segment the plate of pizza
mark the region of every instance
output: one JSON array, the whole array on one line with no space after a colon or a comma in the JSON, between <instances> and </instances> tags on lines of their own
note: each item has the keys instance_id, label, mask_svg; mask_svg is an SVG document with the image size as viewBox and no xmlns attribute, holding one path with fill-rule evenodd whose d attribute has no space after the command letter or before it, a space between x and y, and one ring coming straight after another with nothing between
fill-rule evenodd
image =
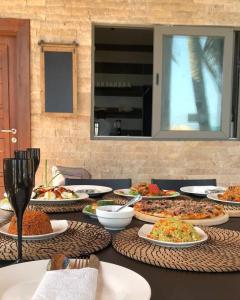
<instances>
[{"instance_id":1,"label":"plate of pizza","mask_svg":"<svg viewBox=\"0 0 240 300\"><path fill-rule=\"evenodd\" d=\"M134 197L138 195L140 195L145 199L154 199L169 198L173 198L178 196L181 194L173 190L168 190L162 189L156 184L150 184L143 182L132 186L131 188L127 189L119 189L114 191L114 194L121 196L128 197Z\"/></svg>"},{"instance_id":2,"label":"plate of pizza","mask_svg":"<svg viewBox=\"0 0 240 300\"><path fill-rule=\"evenodd\" d=\"M228 221L229 216L224 210L222 206L205 201L181 200L172 200L168 199L158 200L149 200L145 199L135 204L134 207L135 216L136 218L150 223L154 223L161 219L176 217L181 220L189 222L195 225L217 225L222 224Z\"/></svg>"}]
</instances>

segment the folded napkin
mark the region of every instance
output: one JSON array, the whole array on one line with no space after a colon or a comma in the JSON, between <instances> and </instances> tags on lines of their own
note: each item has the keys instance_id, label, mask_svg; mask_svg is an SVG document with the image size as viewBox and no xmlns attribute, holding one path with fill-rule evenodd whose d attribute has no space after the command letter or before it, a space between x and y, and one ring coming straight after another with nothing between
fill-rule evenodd
<instances>
[{"instance_id":1,"label":"folded napkin","mask_svg":"<svg viewBox=\"0 0 240 300\"><path fill-rule=\"evenodd\" d=\"M96 269L87 267L82 269L70 269L51 271L47 271L44 276L31 300L94 300L96 295L97 284L98 270Z\"/></svg>"}]
</instances>

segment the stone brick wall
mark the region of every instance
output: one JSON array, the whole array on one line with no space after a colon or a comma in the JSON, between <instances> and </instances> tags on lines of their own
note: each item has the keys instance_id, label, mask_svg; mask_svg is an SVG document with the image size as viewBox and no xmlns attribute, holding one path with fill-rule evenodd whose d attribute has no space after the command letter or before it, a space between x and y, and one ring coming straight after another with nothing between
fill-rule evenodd
<instances>
[{"instance_id":1,"label":"stone brick wall","mask_svg":"<svg viewBox=\"0 0 240 300\"><path fill-rule=\"evenodd\" d=\"M240 26L240 0L234 0L76 0L0 0L0 17L25 18L31 20L31 61L32 145L42 149L42 160L48 159L50 165L57 164L72 166L82 166L88 169L95 178L118 178L131 177L135 182L141 180L150 180L151 177L160 178L217 178L219 184L233 184L240 183L240 165L239 142L223 141L117 141L90 141L91 79L91 35L92 23L111 24L147 25L158 24ZM37 42L42 39L49 42L61 42L66 43L75 40L80 44L78 51L78 115L71 118L62 118L48 117L41 115L40 91L40 50ZM43 162L38 173L38 183L42 181Z\"/></svg>"}]
</instances>

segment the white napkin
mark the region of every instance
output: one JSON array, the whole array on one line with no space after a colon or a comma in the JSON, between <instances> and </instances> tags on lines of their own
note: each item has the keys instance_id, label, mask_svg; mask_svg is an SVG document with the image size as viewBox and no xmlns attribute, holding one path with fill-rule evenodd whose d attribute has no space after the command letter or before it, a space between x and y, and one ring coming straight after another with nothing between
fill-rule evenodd
<instances>
[{"instance_id":1,"label":"white napkin","mask_svg":"<svg viewBox=\"0 0 240 300\"><path fill-rule=\"evenodd\" d=\"M71 269L51 271L47 271L44 276L31 300L94 300L96 295L97 284L98 270L96 269L87 267L82 269Z\"/></svg>"}]
</instances>

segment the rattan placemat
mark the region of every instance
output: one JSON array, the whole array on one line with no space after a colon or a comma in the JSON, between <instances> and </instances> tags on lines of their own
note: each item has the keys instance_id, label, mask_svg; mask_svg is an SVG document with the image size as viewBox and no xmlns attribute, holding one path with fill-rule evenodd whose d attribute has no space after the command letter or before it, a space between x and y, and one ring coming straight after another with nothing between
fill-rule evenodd
<instances>
[{"instance_id":1,"label":"rattan placemat","mask_svg":"<svg viewBox=\"0 0 240 300\"><path fill-rule=\"evenodd\" d=\"M70 225L69 229L65 232L51 239L38 241L23 241L23 260L33 260L46 259L51 257L55 253L62 253L69 257L78 257L81 255L87 255L96 252L105 248L110 244L111 240L111 236L109 232L102 228L102 227L86 223L77 222L73 221L69 221ZM0 234L0 260L15 260L17 256L17 242L13 239Z\"/></svg>"},{"instance_id":2,"label":"rattan placemat","mask_svg":"<svg viewBox=\"0 0 240 300\"><path fill-rule=\"evenodd\" d=\"M109 200L114 200L116 204L123 205L127 203L131 198L127 197L120 196L113 193L110 193L103 195L102 199Z\"/></svg>"},{"instance_id":3,"label":"rattan placemat","mask_svg":"<svg viewBox=\"0 0 240 300\"><path fill-rule=\"evenodd\" d=\"M130 200L132 199L132 197L128 197L117 195L113 193L108 193L103 196L103 199L112 200L118 201L120 205L121 204L122 205L126 203ZM168 198L166 199L179 200L187 200L192 199L191 197L184 195L180 195L180 196L172 198ZM149 200L153 200L155 199L151 199ZM164 199L166 198L161 198Z\"/></svg>"},{"instance_id":4,"label":"rattan placemat","mask_svg":"<svg viewBox=\"0 0 240 300\"><path fill-rule=\"evenodd\" d=\"M32 210L36 210L41 211L47 213L52 213L71 212L75 212L82 211L83 207L94 202L96 200L90 199L85 199L78 202L69 204L55 204L57 205L49 204L31 204L27 207Z\"/></svg>"},{"instance_id":5,"label":"rattan placemat","mask_svg":"<svg viewBox=\"0 0 240 300\"><path fill-rule=\"evenodd\" d=\"M161 247L153 244L138 237L138 230L140 229L135 227L121 232L116 235L113 241L113 248L122 254L136 260L153 265L166 268L191 271L210 272L225 272L240 271L240 232L212 227L203 227L204 231L208 234L209 238L207 242L190 248L178 249Z\"/></svg>"},{"instance_id":6,"label":"rattan placemat","mask_svg":"<svg viewBox=\"0 0 240 300\"><path fill-rule=\"evenodd\" d=\"M224 209L229 215L231 217L240 217L240 206L230 205L223 205Z\"/></svg>"}]
</instances>

